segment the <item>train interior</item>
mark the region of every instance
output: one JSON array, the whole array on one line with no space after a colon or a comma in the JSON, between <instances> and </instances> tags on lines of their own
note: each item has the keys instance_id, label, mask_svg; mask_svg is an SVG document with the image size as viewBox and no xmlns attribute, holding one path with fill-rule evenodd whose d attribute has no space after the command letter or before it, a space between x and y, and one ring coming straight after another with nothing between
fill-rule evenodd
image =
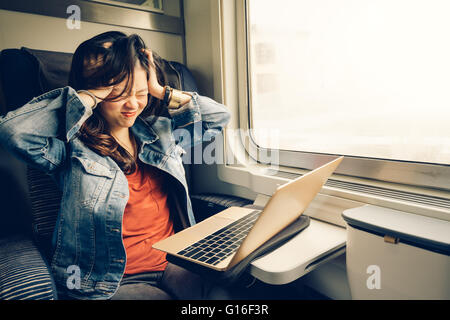
<instances>
[{"instance_id":1,"label":"train interior","mask_svg":"<svg viewBox=\"0 0 450 320\"><path fill-rule=\"evenodd\" d=\"M2 116L51 89L66 86L72 54L80 43L97 34L112 30L138 34L158 56L178 66L183 87L223 103L230 110L231 120L221 136L188 150L183 158L195 219L200 222L230 207L264 208L277 188L339 157L345 158L302 214L310 218L309 226L287 241L251 261L241 281L233 287L236 299L328 300L425 299L448 300L450 296L450 136L449 60L450 47L444 39L448 35L450 6L445 2L434 2L397 0L391 3L364 1L334 1L200 0L120 1L0 0L0 111ZM0 299L55 299L49 268L49 243L55 223L60 198L50 178L1 149L0 162Z\"/></svg>"}]
</instances>

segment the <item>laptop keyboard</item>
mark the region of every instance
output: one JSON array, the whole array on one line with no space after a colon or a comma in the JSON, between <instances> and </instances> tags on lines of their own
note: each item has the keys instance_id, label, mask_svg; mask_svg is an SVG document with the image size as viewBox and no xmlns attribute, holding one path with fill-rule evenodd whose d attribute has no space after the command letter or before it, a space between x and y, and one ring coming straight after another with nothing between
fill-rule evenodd
<instances>
[{"instance_id":1,"label":"laptop keyboard","mask_svg":"<svg viewBox=\"0 0 450 320\"><path fill-rule=\"evenodd\" d=\"M259 209L251 212L247 215L206 237L177 253L178 254L202 262L215 265L229 256L236 251L249 232L261 212Z\"/></svg>"}]
</instances>

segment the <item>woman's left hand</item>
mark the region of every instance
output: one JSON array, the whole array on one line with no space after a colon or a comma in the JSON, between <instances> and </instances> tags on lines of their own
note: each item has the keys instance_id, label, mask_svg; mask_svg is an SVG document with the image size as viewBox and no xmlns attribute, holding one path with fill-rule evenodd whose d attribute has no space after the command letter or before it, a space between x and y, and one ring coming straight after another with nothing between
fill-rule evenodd
<instances>
[{"instance_id":1,"label":"woman's left hand","mask_svg":"<svg viewBox=\"0 0 450 320\"><path fill-rule=\"evenodd\" d=\"M152 51L149 49L142 49L149 61L149 69L150 73L148 83L148 88L150 95L157 98L158 99L162 100L164 97L164 87L160 85L157 79L156 69L154 63Z\"/></svg>"}]
</instances>

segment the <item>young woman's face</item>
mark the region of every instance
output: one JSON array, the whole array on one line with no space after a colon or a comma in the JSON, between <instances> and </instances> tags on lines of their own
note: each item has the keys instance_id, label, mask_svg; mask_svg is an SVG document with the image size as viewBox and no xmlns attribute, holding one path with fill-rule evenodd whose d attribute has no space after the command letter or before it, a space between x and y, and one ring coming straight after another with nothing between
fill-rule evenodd
<instances>
[{"instance_id":1,"label":"young woman's face","mask_svg":"<svg viewBox=\"0 0 450 320\"><path fill-rule=\"evenodd\" d=\"M148 93L147 72L137 63L134 73L134 82L133 87L129 95L125 92L121 97L114 101L105 101L100 104L100 112L109 125L111 132L122 128L128 128L132 126L139 115L140 115L147 104L148 100ZM125 85L125 81L115 87L111 93L113 95L120 94L123 90Z\"/></svg>"}]
</instances>

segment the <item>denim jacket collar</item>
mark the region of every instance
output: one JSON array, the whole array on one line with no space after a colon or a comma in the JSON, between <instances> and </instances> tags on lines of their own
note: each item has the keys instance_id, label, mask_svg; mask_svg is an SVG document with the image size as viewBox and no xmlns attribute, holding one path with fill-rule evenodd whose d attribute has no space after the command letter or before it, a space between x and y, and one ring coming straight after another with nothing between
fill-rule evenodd
<instances>
[{"instance_id":1,"label":"denim jacket collar","mask_svg":"<svg viewBox=\"0 0 450 320\"><path fill-rule=\"evenodd\" d=\"M78 95L73 89L69 87L69 92L71 91L75 94L73 95L68 94L69 100L67 103L65 118L66 118L65 136L67 143L74 137L81 127L84 122L92 115L93 109L84 105L82 101ZM58 88L54 90L59 90Z\"/></svg>"},{"instance_id":2,"label":"denim jacket collar","mask_svg":"<svg viewBox=\"0 0 450 320\"><path fill-rule=\"evenodd\" d=\"M152 143L159 139L158 135L150 125L140 117L137 117L137 118L134 124L131 128L132 132L138 141L141 145Z\"/></svg>"}]
</instances>

